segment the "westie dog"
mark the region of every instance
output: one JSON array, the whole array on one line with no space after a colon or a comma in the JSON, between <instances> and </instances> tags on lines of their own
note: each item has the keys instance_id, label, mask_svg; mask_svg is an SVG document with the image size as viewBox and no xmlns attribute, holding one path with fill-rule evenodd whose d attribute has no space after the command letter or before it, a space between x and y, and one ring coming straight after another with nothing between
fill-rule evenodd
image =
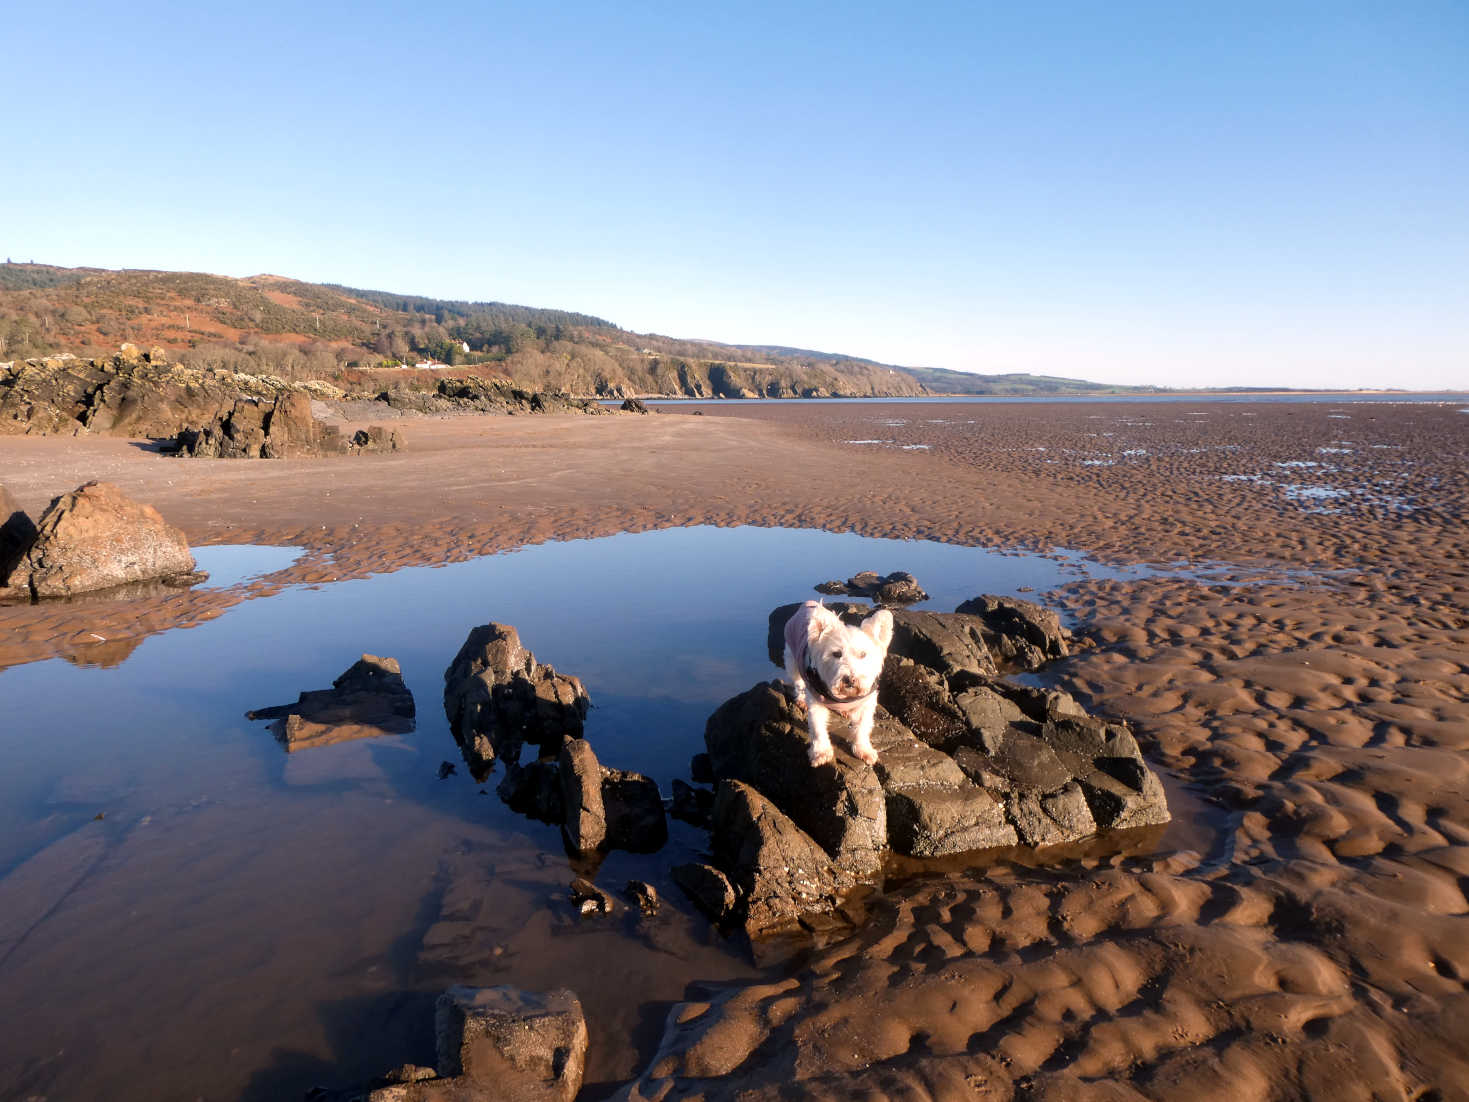
<instances>
[{"instance_id":1,"label":"westie dog","mask_svg":"<svg viewBox=\"0 0 1469 1102\"><path fill-rule=\"evenodd\" d=\"M829 715L834 712L846 717L852 730L852 753L870 765L879 758L870 741L877 703L877 683L893 633L893 617L885 608L873 613L857 627L846 626L834 613L815 601L806 601L787 622L784 629L786 669L795 686L799 702L806 708L810 736L809 759L814 766L831 763L834 755L828 732Z\"/></svg>"}]
</instances>

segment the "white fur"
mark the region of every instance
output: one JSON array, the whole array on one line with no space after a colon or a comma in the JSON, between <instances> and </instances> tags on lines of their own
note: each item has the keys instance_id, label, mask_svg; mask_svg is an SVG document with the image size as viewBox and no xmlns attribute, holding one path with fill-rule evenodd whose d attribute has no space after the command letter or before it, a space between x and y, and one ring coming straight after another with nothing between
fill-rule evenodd
<instances>
[{"instance_id":1,"label":"white fur","mask_svg":"<svg viewBox=\"0 0 1469 1102\"><path fill-rule=\"evenodd\" d=\"M865 763L874 764L878 756L870 741L878 699L874 691L893 633L892 614L881 609L865 619L859 627L846 626L834 613L814 601L807 601L787 624L785 658L787 672L794 683L798 702L806 708L810 738L808 756L814 766L832 762L834 756L827 725L833 711L846 715L852 729L852 752ZM843 700L872 694L852 707L829 708L803 675L800 657L793 649L793 642L805 641L806 659L833 693Z\"/></svg>"}]
</instances>

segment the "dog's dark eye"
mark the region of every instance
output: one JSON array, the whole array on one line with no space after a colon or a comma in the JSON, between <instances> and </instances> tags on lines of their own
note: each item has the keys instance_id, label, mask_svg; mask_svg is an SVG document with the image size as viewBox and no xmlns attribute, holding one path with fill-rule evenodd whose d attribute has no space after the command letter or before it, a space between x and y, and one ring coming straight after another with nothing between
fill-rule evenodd
<instances>
[{"instance_id":1,"label":"dog's dark eye","mask_svg":"<svg viewBox=\"0 0 1469 1102\"><path fill-rule=\"evenodd\" d=\"M838 649L832 653L830 657L833 659L838 659L842 658L843 654L842 650Z\"/></svg>"}]
</instances>

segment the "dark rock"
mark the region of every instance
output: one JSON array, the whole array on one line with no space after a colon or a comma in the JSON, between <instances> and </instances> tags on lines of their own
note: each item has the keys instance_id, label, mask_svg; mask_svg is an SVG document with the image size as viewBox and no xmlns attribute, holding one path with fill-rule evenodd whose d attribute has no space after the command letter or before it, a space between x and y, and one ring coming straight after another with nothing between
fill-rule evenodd
<instances>
[{"instance_id":1,"label":"dark rock","mask_svg":"<svg viewBox=\"0 0 1469 1102\"><path fill-rule=\"evenodd\" d=\"M977 617L912 610L894 611L894 632L888 655L906 657L939 673L947 679L962 671L987 677L995 676L997 671L984 640L981 621Z\"/></svg>"},{"instance_id":2,"label":"dark rock","mask_svg":"<svg viewBox=\"0 0 1469 1102\"><path fill-rule=\"evenodd\" d=\"M21 510L4 485L0 483L0 587L6 586L8 578L32 544L37 534L36 526L27 514Z\"/></svg>"},{"instance_id":3,"label":"dark rock","mask_svg":"<svg viewBox=\"0 0 1469 1102\"><path fill-rule=\"evenodd\" d=\"M578 738L565 742L560 752L559 766L564 814L562 830L568 848L577 853L591 853L600 848L607 837L607 816L603 801L602 770L590 745L586 740Z\"/></svg>"},{"instance_id":4,"label":"dark rock","mask_svg":"<svg viewBox=\"0 0 1469 1102\"><path fill-rule=\"evenodd\" d=\"M505 774L497 788L497 794L512 810L548 824L561 825L565 819L563 791L557 759L541 758L524 765L506 763Z\"/></svg>"},{"instance_id":5,"label":"dark rock","mask_svg":"<svg viewBox=\"0 0 1469 1102\"><path fill-rule=\"evenodd\" d=\"M590 701L578 678L558 674L552 666L539 664L523 646L514 627L492 623L473 629L445 673L445 709L450 728L477 780L483 780L497 756L517 764L525 742L538 746L538 756L556 753L565 738L580 738Z\"/></svg>"},{"instance_id":6,"label":"dark rock","mask_svg":"<svg viewBox=\"0 0 1469 1102\"><path fill-rule=\"evenodd\" d=\"M132 501L113 484L93 481L53 500L40 518L33 541L10 574L9 584L27 586L35 597L65 596L146 580L193 575L197 566L182 532L166 523L156 509Z\"/></svg>"},{"instance_id":7,"label":"dark rock","mask_svg":"<svg viewBox=\"0 0 1469 1102\"><path fill-rule=\"evenodd\" d=\"M985 640L999 664L1010 670L1033 670L1054 659L1068 656L1071 652L1071 634L1061 623L1057 613L1030 602L1017 598L983 595L964 602L956 611L978 617L982 621Z\"/></svg>"},{"instance_id":8,"label":"dark rock","mask_svg":"<svg viewBox=\"0 0 1469 1102\"><path fill-rule=\"evenodd\" d=\"M913 574L903 571L898 571L882 576L872 571L863 571L843 582L829 581L818 584L815 589L822 594L856 596L876 601L883 606L909 604L927 599L928 595L919 585Z\"/></svg>"},{"instance_id":9,"label":"dark rock","mask_svg":"<svg viewBox=\"0 0 1469 1102\"><path fill-rule=\"evenodd\" d=\"M665 809L656 783L646 776L634 772L602 768L601 797L605 818L604 848L646 853L656 851L667 841L668 833Z\"/></svg>"},{"instance_id":10,"label":"dark rock","mask_svg":"<svg viewBox=\"0 0 1469 1102\"><path fill-rule=\"evenodd\" d=\"M572 882L569 889L569 894L573 904L582 916L609 915L615 910L615 902L611 896L585 877L577 877Z\"/></svg>"},{"instance_id":11,"label":"dark rock","mask_svg":"<svg viewBox=\"0 0 1469 1102\"><path fill-rule=\"evenodd\" d=\"M675 818L696 826L708 828L711 824L714 793L708 789L694 787L679 779L674 779L672 783L673 800L669 813Z\"/></svg>"},{"instance_id":12,"label":"dark rock","mask_svg":"<svg viewBox=\"0 0 1469 1102\"><path fill-rule=\"evenodd\" d=\"M1096 834L1097 826L1081 786L1072 780L1050 794L1042 795L1032 792L1019 793L1009 801L1008 809L1021 844L1038 847L1059 844Z\"/></svg>"},{"instance_id":13,"label":"dark rock","mask_svg":"<svg viewBox=\"0 0 1469 1102\"><path fill-rule=\"evenodd\" d=\"M991 793L976 786L950 756L921 742L889 717L881 717L873 732L873 743L880 756L875 768L886 796L889 842L895 852L916 857L933 857L1015 844L1016 829L1007 821L1005 805Z\"/></svg>"},{"instance_id":14,"label":"dark rock","mask_svg":"<svg viewBox=\"0 0 1469 1102\"><path fill-rule=\"evenodd\" d=\"M415 703L395 659L365 654L333 682L333 688L301 692L296 703L258 709L247 713L247 718L276 720L273 730L288 751L389 734L405 734L415 729ZM446 776L441 765L440 778Z\"/></svg>"},{"instance_id":15,"label":"dark rock","mask_svg":"<svg viewBox=\"0 0 1469 1102\"><path fill-rule=\"evenodd\" d=\"M657 914L660 908L660 901L657 891L652 885L642 881L630 880L625 887L624 891L627 896L639 909L646 916L652 916Z\"/></svg>"},{"instance_id":16,"label":"dark rock","mask_svg":"<svg viewBox=\"0 0 1469 1102\"><path fill-rule=\"evenodd\" d=\"M950 753L962 743L970 730L965 716L957 707L940 675L907 659L889 656L879 683L879 704L920 739L932 746Z\"/></svg>"},{"instance_id":17,"label":"dark rock","mask_svg":"<svg viewBox=\"0 0 1469 1102\"><path fill-rule=\"evenodd\" d=\"M639 399L630 397L623 401L620 407L621 411L643 414L648 414L650 411L644 402Z\"/></svg>"},{"instance_id":18,"label":"dark rock","mask_svg":"<svg viewBox=\"0 0 1469 1102\"><path fill-rule=\"evenodd\" d=\"M447 761L442 761L437 772L438 779L443 780L456 774L457 770L454 764Z\"/></svg>"},{"instance_id":19,"label":"dark rock","mask_svg":"<svg viewBox=\"0 0 1469 1102\"><path fill-rule=\"evenodd\" d=\"M833 765L812 767L807 752L808 733L804 716L776 683L764 683L728 701L713 714L706 725L705 740L715 775L722 780L737 780L754 786L809 834L843 870L861 879L878 875L887 839L885 803L882 789L872 769L839 748Z\"/></svg>"},{"instance_id":20,"label":"dark rock","mask_svg":"<svg viewBox=\"0 0 1469 1102\"><path fill-rule=\"evenodd\" d=\"M500 1102L571 1102L580 1090L584 1073L588 1036L582 1005L571 991L562 989L542 995L508 987L475 988L453 987L439 998L436 1010L437 1065L441 1078L459 1078Z\"/></svg>"},{"instance_id":21,"label":"dark rock","mask_svg":"<svg viewBox=\"0 0 1469 1102\"><path fill-rule=\"evenodd\" d=\"M672 876L675 882L702 911L716 922L724 922L732 917L737 901L735 890L723 872L709 864L695 862L677 865L672 870Z\"/></svg>"},{"instance_id":22,"label":"dark rock","mask_svg":"<svg viewBox=\"0 0 1469 1102\"><path fill-rule=\"evenodd\" d=\"M716 859L739 894L739 905L747 933L756 936L798 923L804 914L834 911L857 881L850 873L834 864L820 845L758 791L738 781L722 780L716 792L714 842Z\"/></svg>"}]
</instances>

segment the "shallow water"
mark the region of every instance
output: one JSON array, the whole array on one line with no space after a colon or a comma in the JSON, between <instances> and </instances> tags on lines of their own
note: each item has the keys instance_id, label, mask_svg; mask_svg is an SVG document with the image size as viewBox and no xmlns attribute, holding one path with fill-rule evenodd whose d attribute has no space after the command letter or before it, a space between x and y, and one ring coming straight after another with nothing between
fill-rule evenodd
<instances>
[{"instance_id":1,"label":"shallow water","mask_svg":"<svg viewBox=\"0 0 1469 1102\"><path fill-rule=\"evenodd\" d=\"M705 836L677 822L660 855L611 854L595 875L614 893L632 876L654 882L667 902L655 921L576 919L564 897L572 871L555 829L517 816L467 775L441 711L442 673L472 627L492 620L515 625L538 659L583 679L594 701L586 731L604 764L649 773L665 793L701 747L704 718L724 699L776 674L764 649L769 609L811 595L813 584L864 570L911 570L944 611L981 592L1009 594L1091 578L1147 576L1148 568L1106 568L1073 554L1036 555L808 531L688 528L541 545L463 563L277 592L243 602L213 621L151 637L111 670L48 660L0 671L5 713L0 745L0 981L9 1011L0 1042L6 1087L49 1098L296 1097L315 1082L341 1086L405 1061L432 1062L431 999L450 982L576 987L594 1033L588 1083L609 1084L631 1073L656 1040L666 1008L696 980L729 980L757 972L741 945L724 941L682 901L665 870L699 851ZM397 657L418 706L415 732L286 753L246 710L294 700L299 691L326 687L363 652ZM292 548L199 548L213 585L236 584L289 565Z\"/></svg>"}]
</instances>

